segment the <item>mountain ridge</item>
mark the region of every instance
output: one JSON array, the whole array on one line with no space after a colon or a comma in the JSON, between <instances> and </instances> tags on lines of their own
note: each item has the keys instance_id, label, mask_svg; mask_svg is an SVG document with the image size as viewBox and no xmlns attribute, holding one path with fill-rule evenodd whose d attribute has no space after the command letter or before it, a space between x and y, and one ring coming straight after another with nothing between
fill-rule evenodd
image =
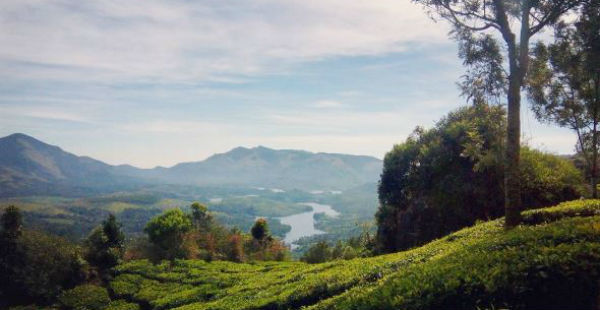
<instances>
[{"instance_id":1,"label":"mountain ridge","mask_svg":"<svg viewBox=\"0 0 600 310\"><path fill-rule=\"evenodd\" d=\"M79 156L22 133L17 133L0 138L0 196L42 195L49 194L73 195L102 192L151 184L165 184L209 186L257 186L290 189L312 190L316 189L341 190L377 180L382 166L382 161L371 156L320 152L316 153L302 150L276 150L261 145L256 147L237 147L227 152L214 154L203 160L178 163L170 167L157 167L148 169L138 168L130 164L112 165L88 156Z\"/></svg>"}]
</instances>

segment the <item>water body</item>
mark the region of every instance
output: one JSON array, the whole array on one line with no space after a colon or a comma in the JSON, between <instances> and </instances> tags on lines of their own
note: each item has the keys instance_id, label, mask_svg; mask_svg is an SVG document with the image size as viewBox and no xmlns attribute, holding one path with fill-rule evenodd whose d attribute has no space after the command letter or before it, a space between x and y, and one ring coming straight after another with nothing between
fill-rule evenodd
<instances>
[{"instance_id":1,"label":"water body","mask_svg":"<svg viewBox=\"0 0 600 310\"><path fill-rule=\"evenodd\" d=\"M301 203L301 205L306 205L312 207L312 211L301 213L279 218L282 224L286 224L291 226L291 230L286 235L284 239L285 243L290 244L293 250L296 246L292 243L303 237L326 233L315 228L314 213L324 213L328 216L335 217L340 213L331 208L331 206L327 205L308 202L310 203Z\"/></svg>"}]
</instances>

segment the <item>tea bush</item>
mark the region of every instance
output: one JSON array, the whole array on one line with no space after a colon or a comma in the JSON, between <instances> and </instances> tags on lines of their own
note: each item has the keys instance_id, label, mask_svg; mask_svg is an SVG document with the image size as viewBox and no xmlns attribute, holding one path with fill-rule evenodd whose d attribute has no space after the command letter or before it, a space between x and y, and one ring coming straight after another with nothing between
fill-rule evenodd
<instances>
[{"instance_id":1,"label":"tea bush","mask_svg":"<svg viewBox=\"0 0 600 310\"><path fill-rule=\"evenodd\" d=\"M63 292L59 298L59 302L64 308L72 310L103 310L110 302L110 298L106 289L99 286L88 284L84 284Z\"/></svg>"}]
</instances>

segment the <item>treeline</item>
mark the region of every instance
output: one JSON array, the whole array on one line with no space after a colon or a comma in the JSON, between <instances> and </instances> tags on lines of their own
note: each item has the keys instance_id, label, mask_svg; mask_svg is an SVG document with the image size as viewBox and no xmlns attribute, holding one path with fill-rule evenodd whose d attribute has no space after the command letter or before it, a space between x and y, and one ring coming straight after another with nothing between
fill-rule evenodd
<instances>
[{"instance_id":1,"label":"treeline","mask_svg":"<svg viewBox=\"0 0 600 310\"><path fill-rule=\"evenodd\" d=\"M127 260L138 259L149 259L155 262L180 259L227 260L237 262L244 262L262 260L274 260L281 261L290 259L289 249L284 243L271 235L267 221L262 218L257 219L250 232L245 233L236 228L228 229L215 221L205 205L193 203L187 213L179 209L168 210L150 220L145 226L146 237L137 237L127 241L121 225L112 213L80 243L75 243L61 237L23 228L23 217L19 209L13 206L7 207L1 217L0 244L0 273L4 276L0 283L0 308L18 305L51 305L56 303L60 306L63 299L69 299L65 291L78 285L86 283L104 285L112 278L112 268Z\"/></svg>"}]
</instances>

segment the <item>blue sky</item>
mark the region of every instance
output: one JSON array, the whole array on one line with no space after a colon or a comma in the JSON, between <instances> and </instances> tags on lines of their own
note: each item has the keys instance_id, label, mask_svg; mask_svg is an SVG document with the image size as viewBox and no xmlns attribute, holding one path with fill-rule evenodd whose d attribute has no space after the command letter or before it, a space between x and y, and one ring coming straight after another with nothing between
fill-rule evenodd
<instances>
[{"instance_id":1,"label":"blue sky","mask_svg":"<svg viewBox=\"0 0 600 310\"><path fill-rule=\"evenodd\" d=\"M4 0L0 8L0 135L23 132L77 154L90 156L114 164L127 163L142 167L169 166L178 162L199 160L238 146L258 146L370 155L381 158L396 143L402 142L417 125L429 127L447 112L465 104L454 84L463 72L455 43L448 39L446 24L432 22L418 6L404 0L354 1L343 0L169 1L146 0L108 1ZM556 153L571 153L576 139L568 130L537 124L528 108L523 108L523 136L531 145Z\"/></svg>"}]
</instances>

